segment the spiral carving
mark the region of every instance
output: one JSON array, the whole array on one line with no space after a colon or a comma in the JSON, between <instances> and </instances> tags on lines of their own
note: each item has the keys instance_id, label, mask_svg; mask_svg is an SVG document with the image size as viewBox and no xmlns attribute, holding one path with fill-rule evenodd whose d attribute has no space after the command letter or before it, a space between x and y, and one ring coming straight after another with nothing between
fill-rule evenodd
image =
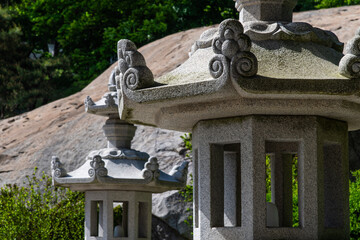
<instances>
[{"instance_id":1,"label":"spiral carving","mask_svg":"<svg viewBox=\"0 0 360 240\"><path fill-rule=\"evenodd\" d=\"M258 69L258 65L257 60L254 54L250 52L241 52L235 56L231 59L230 70L232 77L235 78L242 76L248 77L253 76L257 73Z\"/></svg>"},{"instance_id":2,"label":"spiral carving","mask_svg":"<svg viewBox=\"0 0 360 240\"><path fill-rule=\"evenodd\" d=\"M141 53L137 51L135 44L129 40L123 39L118 42L118 71L115 78L118 77L119 81L124 83L125 87L131 90L136 90L144 88L153 86L155 84L153 75L150 69L146 65L145 59Z\"/></svg>"},{"instance_id":3,"label":"spiral carving","mask_svg":"<svg viewBox=\"0 0 360 240\"><path fill-rule=\"evenodd\" d=\"M251 46L251 41L249 37L243 33L243 26L238 20L229 19L222 22L219 27L219 37L214 38L212 44L213 51L217 54L209 61L209 70L212 77L216 79L226 74L230 74L232 78L249 77L256 75L258 70L258 64L255 55L250 52Z\"/></svg>"},{"instance_id":4,"label":"spiral carving","mask_svg":"<svg viewBox=\"0 0 360 240\"><path fill-rule=\"evenodd\" d=\"M155 180L156 179L159 178L160 174L160 172L161 171L157 170L153 172L153 176Z\"/></svg>"},{"instance_id":5,"label":"spiral carving","mask_svg":"<svg viewBox=\"0 0 360 240\"><path fill-rule=\"evenodd\" d=\"M91 168L88 171L89 176L92 177L98 176L103 177L107 176L108 172L108 171L105 167L105 163L102 159L100 155L95 155L90 163Z\"/></svg>"},{"instance_id":6,"label":"spiral carving","mask_svg":"<svg viewBox=\"0 0 360 240\"><path fill-rule=\"evenodd\" d=\"M222 43L220 39L220 37L217 37L213 39L212 44L213 52L217 54L222 54L222 50L221 52L222 47Z\"/></svg>"},{"instance_id":7,"label":"spiral carving","mask_svg":"<svg viewBox=\"0 0 360 240\"><path fill-rule=\"evenodd\" d=\"M54 156L52 157L51 166L52 172L52 176L58 178L66 176L67 174L66 170L63 168L63 164L60 161L58 157Z\"/></svg>"},{"instance_id":8,"label":"spiral carving","mask_svg":"<svg viewBox=\"0 0 360 240\"><path fill-rule=\"evenodd\" d=\"M223 75L225 70L225 68L227 72L228 66L228 61L224 55L218 54L217 54L210 60L209 65L210 75L215 79L216 79Z\"/></svg>"},{"instance_id":9,"label":"spiral carving","mask_svg":"<svg viewBox=\"0 0 360 240\"><path fill-rule=\"evenodd\" d=\"M159 177L160 175L159 166L158 161L156 157L150 157L148 161L148 162L145 163L144 167L145 167L142 171L142 175L144 179L149 180L155 179Z\"/></svg>"},{"instance_id":10,"label":"spiral carving","mask_svg":"<svg viewBox=\"0 0 360 240\"><path fill-rule=\"evenodd\" d=\"M125 81L126 87L132 90L136 90L139 84L139 74L138 70L137 70L133 68L129 68L125 73L123 77Z\"/></svg>"},{"instance_id":11,"label":"spiral carving","mask_svg":"<svg viewBox=\"0 0 360 240\"><path fill-rule=\"evenodd\" d=\"M346 77L351 78L360 78L360 27L357 32L355 37L349 41L345 50L346 54L345 55L340 61L339 66L339 70L340 74Z\"/></svg>"},{"instance_id":12,"label":"spiral carving","mask_svg":"<svg viewBox=\"0 0 360 240\"><path fill-rule=\"evenodd\" d=\"M339 64L339 66L340 74L341 74L346 77L351 78L360 78L360 56L358 56L350 54L346 54L341 60Z\"/></svg>"},{"instance_id":13,"label":"spiral carving","mask_svg":"<svg viewBox=\"0 0 360 240\"><path fill-rule=\"evenodd\" d=\"M151 180L153 178L153 174L152 171L148 170L145 170L145 168L142 172L142 176L144 179Z\"/></svg>"},{"instance_id":14,"label":"spiral carving","mask_svg":"<svg viewBox=\"0 0 360 240\"><path fill-rule=\"evenodd\" d=\"M65 176L66 175L66 171L63 169L59 168L55 170L54 171L53 175L58 178L61 177Z\"/></svg>"},{"instance_id":15,"label":"spiral carving","mask_svg":"<svg viewBox=\"0 0 360 240\"><path fill-rule=\"evenodd\" d=\"M95 169L92 168L88 170L88 173L90 177L94 177L95 175Z\"/></svg>"},{"instance_id":16,"label":"spiral carving","mask_svg":"<svg viewBox=\"0 0 360 240\"><path fill-rule=\"evenodd\" d=\"M355 74L359 74L360 70L360 61L358 60L357 62L353 63L352 68L352 72Z\"/></svg>"},{"instance_id":17,"label":"spiral carving","mask_svg":"<svg viewBox=\"0 0 360 240\"><path fill-rule=\"evenodd\" d=\"M109 171L105 168L101 168L97 170L97 174L98 176L103 177L107 176L108 172Z\"/></svg>"}]
</instances>

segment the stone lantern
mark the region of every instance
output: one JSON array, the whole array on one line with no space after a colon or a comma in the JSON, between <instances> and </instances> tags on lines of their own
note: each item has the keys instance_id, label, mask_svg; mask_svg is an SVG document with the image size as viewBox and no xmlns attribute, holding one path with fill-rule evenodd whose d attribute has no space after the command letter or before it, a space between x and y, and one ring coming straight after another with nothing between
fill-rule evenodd
<instances>
[{"instance_id":1,"label":"stone lantern","mask_svg":"<svg viewBox=\"0 0 360 240\"><path fill-rule=\"evenodd\" d=\"M135 133L136 127L119 118L118 107L118 98L122 97L116 93L115 78L114 72L110 77L108 86L109 90L99 101L95 103L89 96L85 101L86 112L108 117L103 127L104 134L107 139L107 148L93 151L89 153L84 164L79 168L72 172L67 173L57 157L52 157L52 169L53 185L67 187L73 190L85 192L85 240L91 240L151 240L151 223L152 193L159 193L170 190L180 189L186 184L187 162L173 168L169 174L160 171L158 161L155 157L151 157L146 153L130 149L131 141ZM135 58L141 63L146 64L139 52L134 52ZM147 77L151 82L152 74L145 66L141 68L148 73ZM113 209L120 206L121 212L120 216Z\"/></svg>"},{"instance_id":2,"label":"stone lantern","mask_svg":"<svg viewBox=\"0 0 360 240\"><path fill-rule=\"evenodd\" d=\"M343 45L332 32L321 30L306 23L292 22L292 11L296 0L236 0L236 6L240 13L240 20L224 20L218 28L207 30L193 46L188 60L176 69L152 82L147 81L147 73L132 63L135 46L124 40L118 44L119 65L116 69L116 86L119 99L118 103L120 118L126 121L193 133L194 189L194 239L210 240L233 239L270 239L349 239L348 172L348 130L360 129L360 30L347 47L345 56L342 52ZM266 200L266 156L270 159L271 177L271 203ZM296 225L293 214L293 206L297 201L298 221ZM295 177L299 188L294 194L292 182ZM297 175L293 174L293 169L297 169Z\"/></svg>"}]
</instances>

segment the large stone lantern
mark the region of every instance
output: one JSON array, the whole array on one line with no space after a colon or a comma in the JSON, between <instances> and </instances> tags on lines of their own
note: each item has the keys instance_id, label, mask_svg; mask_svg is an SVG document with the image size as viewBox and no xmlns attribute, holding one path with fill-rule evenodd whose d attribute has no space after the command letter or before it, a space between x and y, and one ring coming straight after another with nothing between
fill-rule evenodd
<instances>
[{"instance_id":1,"label":"large stone lantern","mask_svg":"<svg viewBox=\"0 0 360 240\"><path fill-rule=\"evenodd\" d=\"M345 57L342 52L343 46L332 32L322 30L305 23L292 23L292 9L297 1L291 0L238 0L235 5L240 12L240 20L226 20L217 28L206 31L194 45L189 59L175 70L153 81L147 81L148 72L142 70L144 65L135 63L136 47L127 40L120 41L118 45L119 64L116 70L116 86L119 99L118 103L120 118L130 122L150 125L173 130L193 132L194 183L194 238L206 240L234 239L299 239L349 239L348 174L348 152L347 131L360 128L360 35L356 36L348 45ZM271 203L266 201L266 156L270 156L271 176ZM293 205L297 198L298 227L294 222ZM298 190L294 199L292 183L295 176L298 183ZM294 155L297 156L297 176L293 175Z\"/></svg>"},{"instance_id":2,"label":"large stone lantern","mask_svg":"<svg viewBox=\"0 0 360 240\"><path fill-rule=\"evenodd\" d=\"M85 240L151 240L151 223L152 193L159 193L170 190L180 189L186 184L187 162L173 168L169 174L160 171L158 161L155 157L151 157L146 153L130 149L131 142L136 130L135 126L119 119L117 100L122 95L117 95L114 74L110 76L108 87L109 91L96 103L89 96L85 101L86 112L108 117L103 127L104 134L108 141L107 148L92 151L88 155L84 164L79 168L72 172L67 173L57 157L53 157L52 162L53 185L67 187L73 190L85 192ZM113 209L121 206L122 215L116 214ZM148 70L150 79L152 77L152 73Z\"/></svg>"}]
</instances>

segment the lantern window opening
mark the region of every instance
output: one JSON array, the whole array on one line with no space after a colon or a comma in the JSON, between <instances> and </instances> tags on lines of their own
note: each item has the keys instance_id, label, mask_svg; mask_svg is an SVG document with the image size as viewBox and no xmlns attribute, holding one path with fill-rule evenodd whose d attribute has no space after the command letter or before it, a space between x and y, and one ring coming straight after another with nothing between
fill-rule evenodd
<instances>
[{"instance_id":1,"label":"lantern window opening","mask_svg":"<svg viewBox=\"0 0 360 240\"><path fill-rule=\"evenodd\" d=\"M104 212L103 205L103 201L91 201L91 210L90 216L91 214L90 221L90 235L94 237L103 237L103 216Z\"/></svg>"},{"instance_id":2,"label":"lantern window opening","mask_svg":"<svg viewBox=\"0 0 360 240\"><path fill-rule=\"evenodd\" d=\"M265 182L266 186L266 193L265 197L266 203L266 227L283 227L294 228L301 227L299 215L301 215L299 208L299 201L301 201L299 194L299 180L298 175L303 173L299 173L298 163L299 159L298 156L299 146L299 142L266 141L265 145L266 151L265 164L266 178Z\"/></svg>"},{"instance_id":3,"label":"lantern window opening","mask_svg":"<svg viewBox=\"0 0 360 240\"><path fill-rule=\"evenodd\" d=\"M234 143L230 144L210 144L211 154L211 209L211 227L241 227L241 170L240 143Z\"/></svg>"},{"instance_id":4,"label":"lantern window opening","mask_svg":"<svg viewBox=\"0 0 360 240\"><path fill-rule=\"evenodd\" d=\"M124 238L128 237L128 207L129 203L126 201L113 201L113 232L114 238L118 238L122 237Z\"/></svg>"}]
</instances>

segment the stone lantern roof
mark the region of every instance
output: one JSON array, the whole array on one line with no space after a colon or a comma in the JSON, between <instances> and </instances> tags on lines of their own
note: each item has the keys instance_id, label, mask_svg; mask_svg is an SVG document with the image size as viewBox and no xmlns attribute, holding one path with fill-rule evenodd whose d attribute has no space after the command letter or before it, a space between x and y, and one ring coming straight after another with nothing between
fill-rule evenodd
<instances>
[{"instance_id":1,"label":"stone lantern roof","mask_svg":"<svg viewBox=\"0 0 360 240\"><path fill-rule=\"evenodd\" d=\"M146 65L133 44L122 40L118 45L119 65L115 71L119 104L119 113L121 118L131 122L181 131L190 131L199 120L249 115L317 115L347 122L350 130L359 129L360 105L360 31L348 45L345 56L342 52L344 46L332 32L313 27L309 23L292 22L292 9L297 1L283 0L273 1L263 0L253 1L237 0L236 5L240 13L240 20L226 20L217 28L207 30L193 46L188 60L174 70L152 81L147 80L148 72L143 70L133 74L128 74L135 69L145 69ZM125 66L120 62L128 62Z\"/></svg>"},{"instance_id":2,"label":"stone lantern roof","mask_svg":"<svg viewBox=\"0 0 360 240\"><path fill-rule=\"evenodd\" d=\"M89 113L108 117L108 119L103 127L104 134L108 141L107 148L91 151L88 155L84 164L79 168L71 172L67 173L60 161L55 155L52 159L52 173L54 185L66 187L79 191L89 191L98 190L105 191L109 190L136 191L154 193L158 193L182 188L186 184L187 166L188 162L184 162L180 165L174 167L169 174L159 170L159 166L157 158L151 157L146 153L130 149L131 141L134 136L136 128L131 124L119 119L118 108L118 99L114 80L114 73L110 77L108 86L109 90L99 101L95 102L88 96L85 101L85 110Z\"/></svg>"}]
</instances>

